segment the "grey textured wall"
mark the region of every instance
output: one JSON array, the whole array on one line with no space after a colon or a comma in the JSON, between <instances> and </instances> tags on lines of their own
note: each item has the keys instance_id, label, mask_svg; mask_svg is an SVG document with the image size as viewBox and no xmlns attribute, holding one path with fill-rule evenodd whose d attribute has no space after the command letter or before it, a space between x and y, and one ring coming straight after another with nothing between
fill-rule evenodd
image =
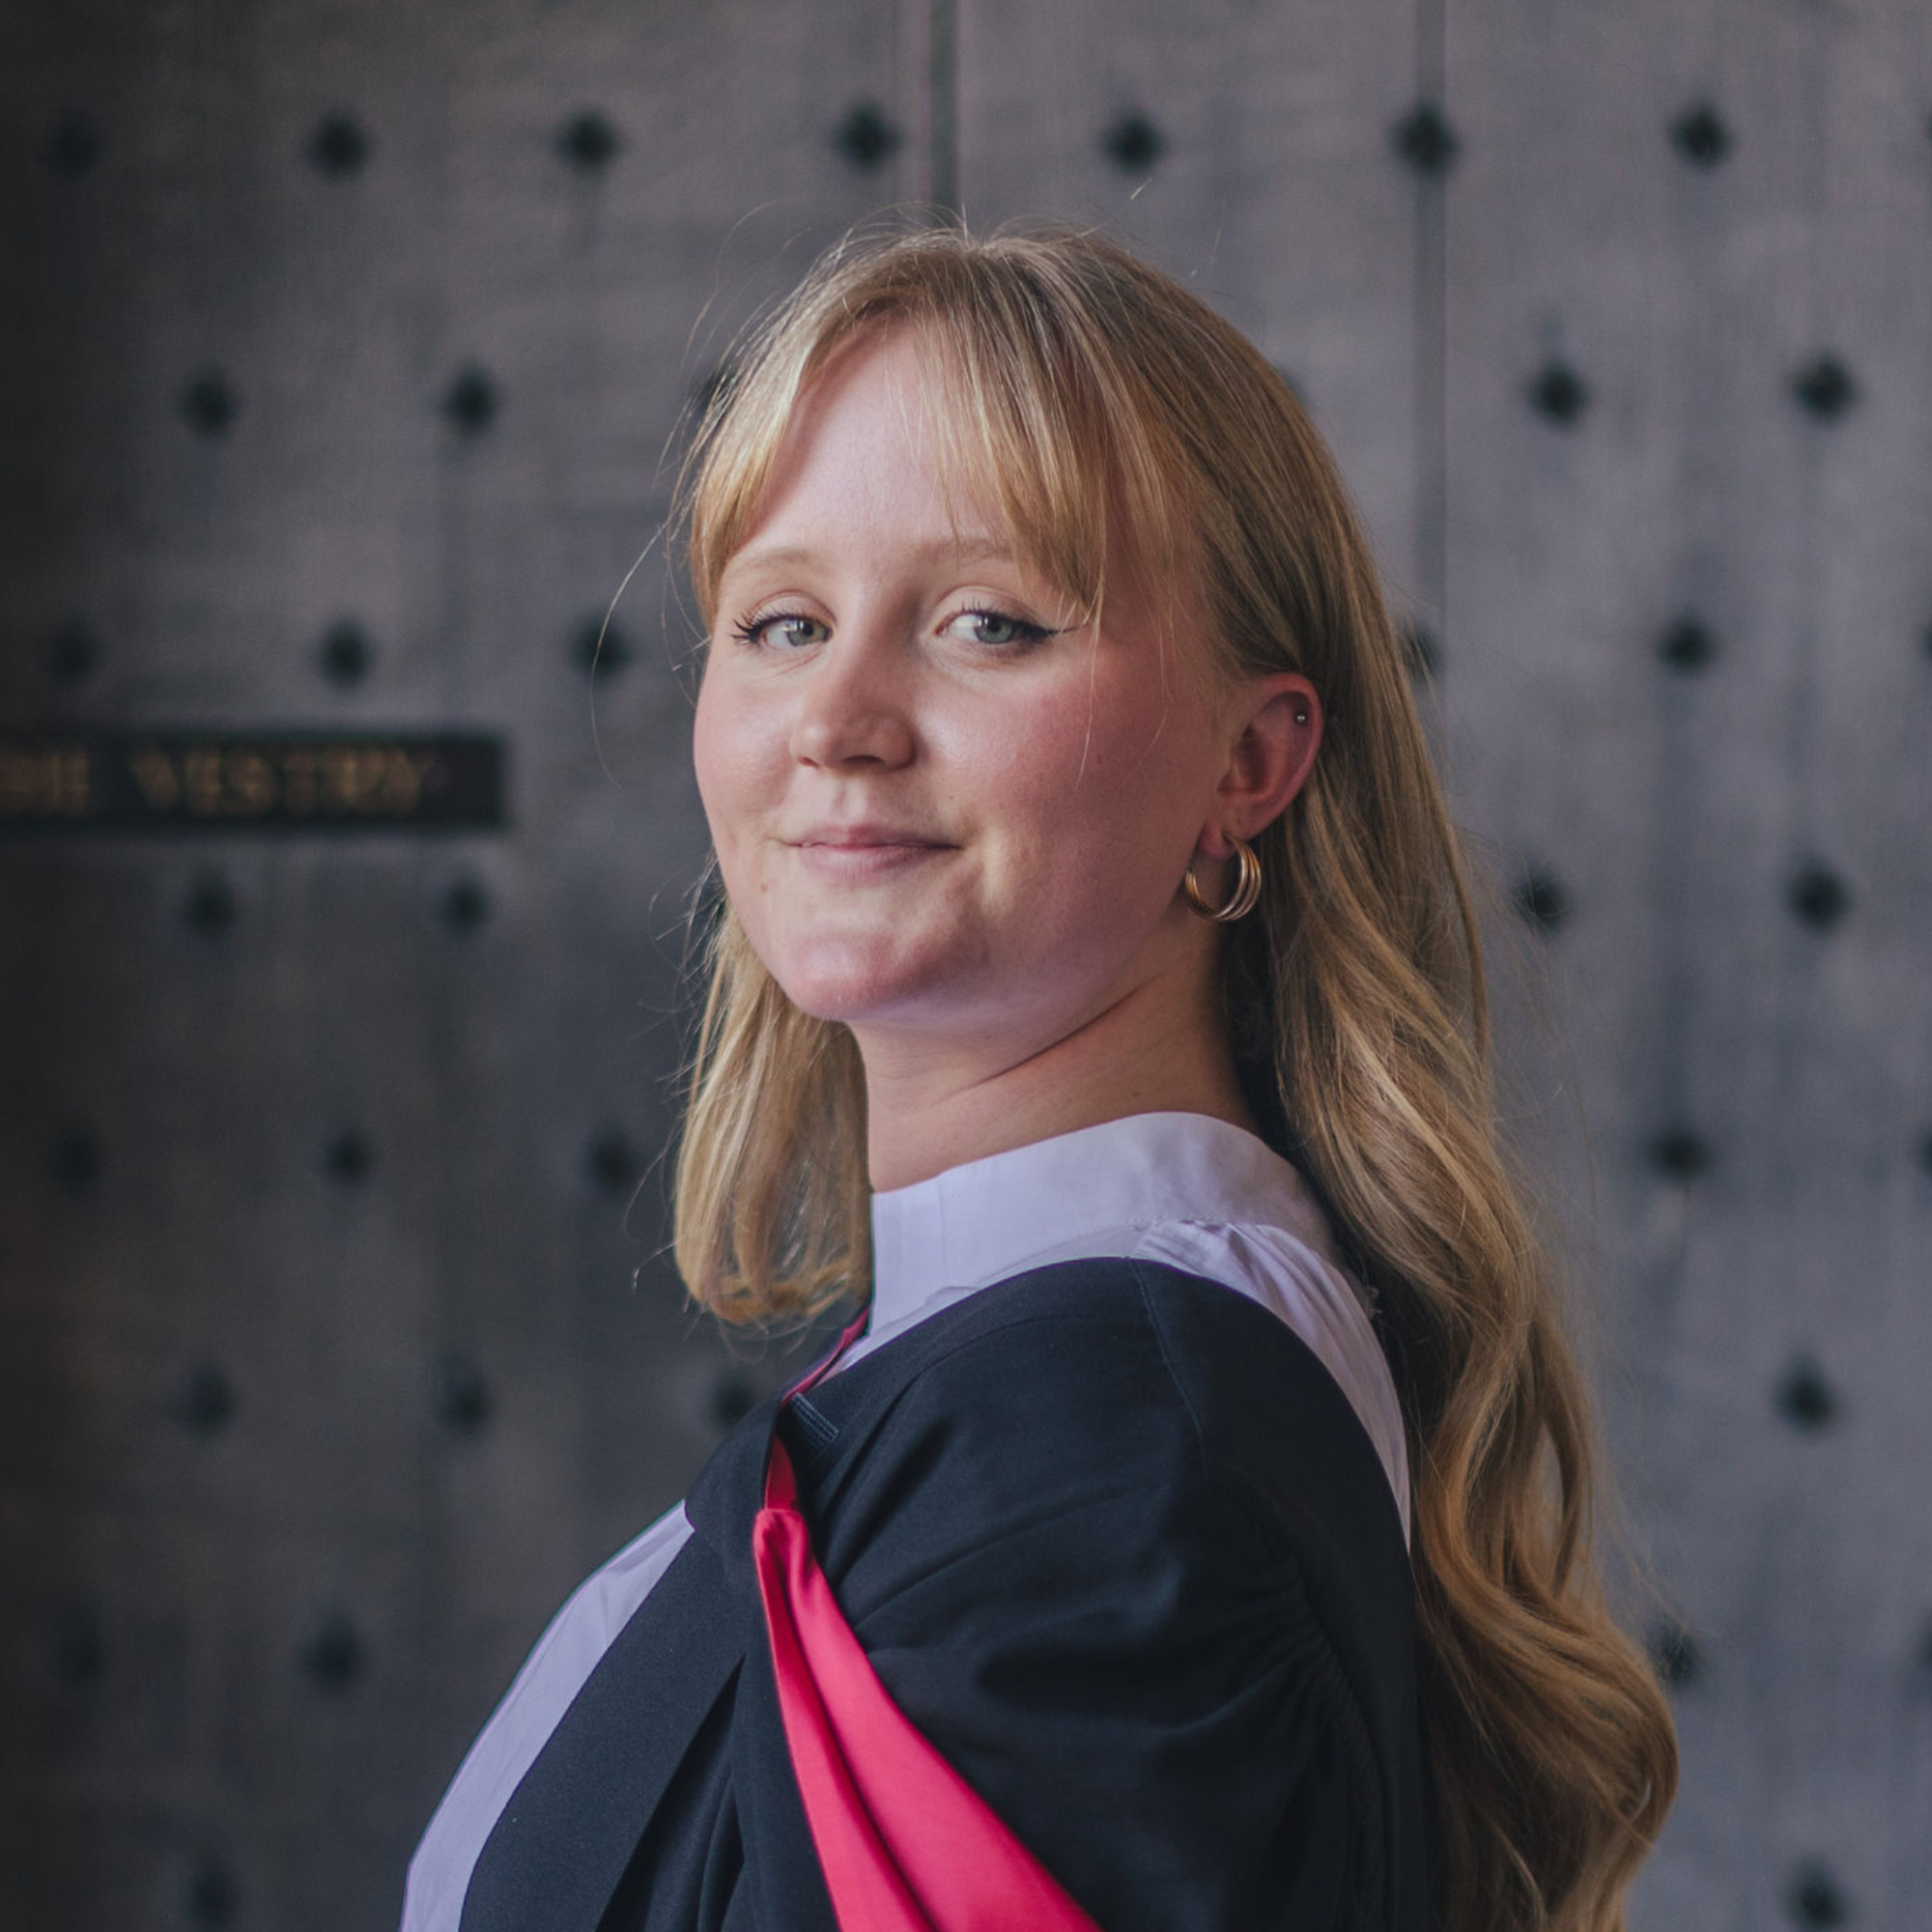
<instances>
[{"instance_id":1,"label":"grey textured wall","mask_svg":"<svg viewBox=\"0 0 1932 1932\"><path fill-rule=\"evenodd\" d=\"M595 673L584 642L666 508L665 441L735 325L851 220L909 199L1106 221L1215 299L1302 387L1357 490L1429 670L1421 674L1459 814L1496 871L1511 1110L1595 1321L1612 1449L1675 1614L1638 1611L1676 1682L1686 1792L1635 1902L1639 1928L1925 1924L1932 1887L1932 14L1917 0L791 0L19 4L0 17L0 1920L23 1926L374 1928L393 1922L406 1853L463 1747L563 1591L679 1493L724 1425L786 1362L735 1359L683 1311L660 1245L681 913L705 849L686 755L689 625L656 552L630 582ZM35 776L5 744L55 724L79 732L474 729L506 741L510 819L500 832L48 831Z\"/></svg>"}]
</instances>

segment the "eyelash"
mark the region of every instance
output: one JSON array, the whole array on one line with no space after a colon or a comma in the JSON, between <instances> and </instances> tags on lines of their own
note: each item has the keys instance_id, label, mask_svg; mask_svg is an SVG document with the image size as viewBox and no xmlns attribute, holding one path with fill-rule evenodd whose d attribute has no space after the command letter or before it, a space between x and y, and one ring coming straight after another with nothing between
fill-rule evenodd
<instances>
[{"instance_id":1,"label":"eyelash","mask_svg":"<svg viewBox=\"0 0 1932 1932\"><path fill-rule=\"evenodd\" d=\"M982 647L1017 655L1032 649L1059 632L1022 618L1009 611L992 606L964 607L948 619L948 626L964 618L979 618L1010 626L1016 635L1005 644L986 643ZM748 646L755 648L765 644L765 633L773 626L789 621L815 623L820 621L802 611L781 609L747 616L732 625L732 635Z\"/></svg>"}]
</instances>

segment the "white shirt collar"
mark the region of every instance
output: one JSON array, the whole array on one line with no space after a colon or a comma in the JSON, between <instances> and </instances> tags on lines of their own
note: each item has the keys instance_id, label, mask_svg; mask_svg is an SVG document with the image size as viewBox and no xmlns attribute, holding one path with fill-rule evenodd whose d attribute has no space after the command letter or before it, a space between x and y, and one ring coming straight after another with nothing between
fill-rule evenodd
<instances>
[{"instance_id":1,"label":"white shirt collar","mask_svg":"<svg viewBox=\"0 0 1932 1932\"><path fill-rule=\"evenodd\" d=\"M1294 1236L1332 1266L1340 1267L1324 1214L1298 1171L1252 1133L1215 1118L1190 1113L1151 1113L1125 1117L963 1164L910 1186L873 1193L871 1209L874 1271L871 1330L895 1327L936 1293L984 1286L1070 1252L1108 1252L1103 1236L1171 1222L1275 1227Z\"/></svg>"}]
</instances>

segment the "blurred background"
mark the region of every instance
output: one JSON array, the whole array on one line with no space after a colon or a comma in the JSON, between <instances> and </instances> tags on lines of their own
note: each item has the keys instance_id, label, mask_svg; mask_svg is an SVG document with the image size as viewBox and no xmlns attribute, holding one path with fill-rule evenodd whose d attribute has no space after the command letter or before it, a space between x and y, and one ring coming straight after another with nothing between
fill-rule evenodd
<instances>
[{"instance_id":1,"label":"blurred background","mask_svg":"<svg viewBox=\"0 0 1932 1932\"><path fill-rule=\"evenodd\" d=\"M1618 1583L1673 1687L1685 1792L1634 1901L1637 1929L1932 1924L1932 14L1910 0L12 0L0 40L0 1925L372 1932L395 1923L408 1853L464 1749L566 1590L678 1496L731 1421L798 1355L722 1340L688 1311L665 1254L664 1170L684 1017L684 922L707 851L687 754L695 622L660 543L679 424L750 316L849 224L910 206L1099 222L1202 291L1290 375L1336 449L1379 545L1457 814L1491 874L1506 1102L1578 1303L1649 1596Z\"/></svg>"}]
</instances>

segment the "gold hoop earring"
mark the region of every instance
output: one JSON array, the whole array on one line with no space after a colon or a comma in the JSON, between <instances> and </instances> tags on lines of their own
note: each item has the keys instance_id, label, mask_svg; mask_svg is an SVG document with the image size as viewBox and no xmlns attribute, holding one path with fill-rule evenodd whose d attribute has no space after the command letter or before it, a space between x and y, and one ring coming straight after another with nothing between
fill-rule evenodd
<instances>
[{"instance_id":1,"label":"gold hoop earring","mask_svg":"<svg viewBox=\"0 0 1932 1932\"><path fill-rule=\"evenodd\" d=\"M1246 842L1229 835L1239 868L1239 875L1234 890L1225 904L1216 909L1202 895L1191 863L1183 874L1182 887L1189 903L1201 915L1217 923L1233 923L1246 916L1259 901L1262 880L1262 868L1257 855Z\"/></svg>"}]
</instances>

